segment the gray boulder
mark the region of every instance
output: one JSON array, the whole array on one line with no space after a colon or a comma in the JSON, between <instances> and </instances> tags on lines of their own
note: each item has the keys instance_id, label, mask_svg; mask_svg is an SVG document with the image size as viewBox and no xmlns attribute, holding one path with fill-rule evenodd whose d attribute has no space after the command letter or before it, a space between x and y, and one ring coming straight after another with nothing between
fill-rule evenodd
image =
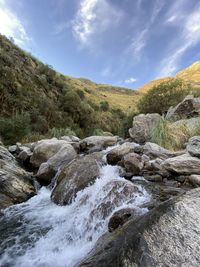
<instances>
[{"instance_id":1,"label":"gray boulder","mask_svg":"<svg viewBox=\"0 0 200 267\"><path fill-rule=\"evenodd\" d=\"M195 157L200 157L200 136L193 136L193 137L189 139L187 146L187 148L186 148L189 154Z\"/></svg>"},{"instance_id":2,"label":"gray boulder","mask_svg":"<svg viewBox=\"0 0 200 267\"><path fill-rule=\"evenodd\" d=\"M108 147L116 144L118 140L118 137L116 136L91 136L84 139L80 142L80 145L81 151L90 151L91 149L99 150L99 151L104 149Z\"/></svg>"},{"instance_id":3,"label":"gray boulder","mask_svg":"<svg viewBox=\"0 0 200 267\"><path fill-rule=\"evenodd\" d=\"M180 103L176 106L169 109L166 116L166 119L175 121L178 120L196 116L199 115L200 111L200 97L194 98L194 96L190 95L189 95Z\"/></svg>"},{"instance_id":4,"label":"gray boulder","mask_svg":"<svg viewBox=\"0 0 200 267\"><path fill-rule=\"evenodd\" d=\"M121 160L123 156L131 152L134 152L134 148L137 146L139 146L135 143L126 142L113 149L107 153L107 160L108 164L112 164L114 165Z\"/></svg>"},{"instance_id":5,"label":"gray boulder","mask_svg":"<svg viewBox=\"0 0 200 267\"><path fill-rule=\"evenodd\" d=\"M134 142L141 144L146 143L144 142L150 141L151 137L152 129L154 128L161 118L161 117L159 114L155 113L151 114L145 114L147 115L141 114L139 115L134 117L133 120L133 126L129 130L130 137L132 138Z\"/></svg>"},{"instance_id":6,"label":"gray boulder","mask_svg":"<svg viewBox=\"0 0 200 267\"><path fill-rule=\"evenodd\" d=\"M35 194L35 190L31 176L31 175L21 168L18 165L14 158L5 147L1 146L0 147L0 209L5 208L13 204L20 203L25 201L29 198Z\"/></svg>"},{"instance_id":7,"label":"gray boulder","mask_svg":"<svg viewBox=\"0 0 200 267\"><path fill-rule=\"evenodd\" d=\"M33 154L30 159L30 163L36 168L39 168L41 164L45 162L58 152L61 148L69 144L67 143L69 142L62 140L58 140L57 138L54 138L50 139L42 140L38 142L34 145L34 147Z\"/></svg>"},{"instance_id":8,"label":"gray boulder","mask_svg":"<svg viewBox=\"0 0 200 267\"><path fill-rule=\"evenodd\" d=\"M107 233L98 240L94 248L81 263L78 264L79 267L91 267L95 266L102 267L108 266L112 267L117 266L125 267L129 266L142 267L155 267L170 266L174 267L179 266L189 266L198 267L200 260L199 248L200 244L200 213L199 209L200 203L200 189L194 189L183 195L166 201L150 211L139 219L135 220L130 220L119 228L111 233Z\"/></svg>"},{"instance_id":9,"label":"gray boulder","mask_svg":"<svg viewBox=\"0 0 200 267\"><path fill-rule=\"evenodd\" d=\"M65 144L58 152L51 157L48 161L41 164L36 176L37 176L38 180L46 184L49 184L54 176L55 176L56 172L63 167L68 164L74 159L76 158L77 154L73 147L69 144Z\"/></svg>"},{"instance_id":10,"label":"gray boulder","mask_svg":"<svg viewBox=\"0 0 200 267\"><path fill-rule=\"evenodd\" d=\"M144 162L142 161L142 157L139 155L135 153L130 153L126 155L123 158L122 162L124 166L126 171L132 173L134 175L139 175L144 165Z\"/></svg>"},{"instance_id":11,"label":"gray boulder","mask_svg":"<svg viewBox=\"0 0 200 267\"><path fill-rule=\"evenodd\" d=\"M56 185L52 193L51 198L56 204L65 205L70 204L75 197L78 192L86 187L91 183L93 183L100 173L100 165L102 162L102 153L97 152L80 158L76 159L62 169L57 179Z\"/></svg>"},{"instance_id":12,"label":"gray boulder","mask_svg":"<svg viewBox=\"0 0 200 267\"><path fill-rule=\"evenodd\" d=\"M179 174L187 175L188 174L200 174L200 159L196 157L193 157L187 153L180 156L175 157L167 159L161 163L161 167L162 167L168 171Z\"/></svg>"},{"instance_id":13,"label":"gray boulder","mask_svg":"<svg viewBox=\"0 0 200 267\"><path fill-rule=\"evenodd\" d=\"M200 187L200 175L190 175L188 178L188 180L192 185L196 187Z\"/></svg>"}]
</instances>

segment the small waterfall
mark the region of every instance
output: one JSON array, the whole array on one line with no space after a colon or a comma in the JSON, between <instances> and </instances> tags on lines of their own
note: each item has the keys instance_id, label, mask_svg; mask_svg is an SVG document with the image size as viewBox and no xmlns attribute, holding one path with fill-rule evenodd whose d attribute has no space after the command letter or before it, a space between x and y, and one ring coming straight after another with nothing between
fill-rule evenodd
<instances>
[{"instance_id":1,"label":"small waterfall","mask_svg":"<svg viewBox=\"0 0 200 267\"><path fill-rule=\"evenodd\" d=\"M43 187L38 191L38 195L33 197L25 203L15 205L5 210L4 216L0 218L0 239L1 243L0 254L0 266L31 267L72 267L85 256L93 247L98 238L106 231L109 219L114 212L122 208L130 207L135 209L139 213L144 213L148 210L140 207L150 200L150 195L146 192L144 188L124 179L119 176L119 167L115 166L106 165L101 168L101 175L94 183L78 193L73 203L67 206L58 206L51 202L50 197L51 192L50 188Z\"/></svg>"}]
</instances>

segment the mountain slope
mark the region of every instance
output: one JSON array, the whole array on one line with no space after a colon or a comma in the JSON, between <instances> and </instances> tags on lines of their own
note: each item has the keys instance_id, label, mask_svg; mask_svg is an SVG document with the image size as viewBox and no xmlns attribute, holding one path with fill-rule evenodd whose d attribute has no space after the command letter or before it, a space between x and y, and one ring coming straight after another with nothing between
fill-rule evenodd
<instances>
[{"instance_id":1,"label":"mountain slope","mask_svg":"<svg viewBox=\"0 0 200 267\"><path fill-rule=\"evenodd\" d=\"M167 82L176 78L181 79L186 82L188 82L193 86L195 87L200 85L200 61L197 61L188 67L184 69L179 72L173 77L165 77L155 80L151 81L148 83L139 88L138 91L141 93L145 93L149 91L152 87L157 86L163 82Z\"/></svg>"},{"instance_id":2,"label":"mountain slope","mask_svg":"<svg viewBox=\"0 0 200 267\"><path fill-rule=\"evenodd\" d=\"M55 71L49 66L44 64L29 54L20 49L5 37L0 35L0 135L3 139L5 143L13 143L25 139L29 142L40 135L47 136L58 134L63 135L72 130L81 137L92 134L97 129L113 132L115 134L123 134L123 125L129 112L134 109L134 105L135 101L138 96L138 92L116 87L96 84L86 79L79 79L65 76Z\"/></svg>"}]
</instances>

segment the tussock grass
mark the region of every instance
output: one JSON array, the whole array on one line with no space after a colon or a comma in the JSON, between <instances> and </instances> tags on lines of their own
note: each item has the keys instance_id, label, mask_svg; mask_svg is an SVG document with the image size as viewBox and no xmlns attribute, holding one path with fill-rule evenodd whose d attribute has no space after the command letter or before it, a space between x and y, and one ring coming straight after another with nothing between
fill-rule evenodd
<instances>
[{"instance_id":1,"label":"tussock grass","mask_svg":"<svg viewBox=\"0 0 200 267\"><path fill-rule=\"evenodd\" d=\"M187 124L175 125L174 124L167 121L163 116L160 121L158 123L153 129L151 135L151 142L153 142L167 149L172 150L176 150L183 149L185 144L190 136L191 136L191 133L186 125Z\"/></svg>"}]
</instances>

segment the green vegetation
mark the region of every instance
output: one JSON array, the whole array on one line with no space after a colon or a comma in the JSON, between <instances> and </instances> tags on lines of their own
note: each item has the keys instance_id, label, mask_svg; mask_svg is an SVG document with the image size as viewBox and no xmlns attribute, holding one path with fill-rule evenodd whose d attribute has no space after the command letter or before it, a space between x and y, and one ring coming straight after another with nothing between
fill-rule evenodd
<instances>
[{"instance_id":1,"label":"green vegetation","mask_svg":"<svg viewBox=\"0 0 200 267\"><path fill-rule=\"evenodd\" d=\"M0 114L0 134L5 144L11 144L21 140L33 141L48 136L59 136L71 131L78 136L82 138L92 134L96 128L116 134L124 135L123 124L126 119L128 114L134 110L139 93L123 88L104 85L98 85L86 79L79 79L65 76L58 73L49 66L42 63L29 54L20 49L5 37L0 35L0 103L1 107Z\"/></svg>"},{"instance_id":2,"label":"green vegetation","mask_svg":"<svg viewBox=\"0 0 200 267\"><path fill-rule=\"evenodd\" d=\"M170 150L178 150L184 148L184 144L186 143L188 139L193 133L190 132L188 128L185 124L177 125L171 123L162 117L158 124L153 128L152 133L151 142L155 143L161 146Z\"/></svg>"},{"instance_id":3,"label":"green vegetation","mask_svg":"<svg viewBox=\"0 0 200 267\"><path fill-rule=\"evenodd\" d=\"M146 93L140 100L138 104L138 109L140 113L157 113L161 114L161 115L166 113L170 106L174 106L181 102L184 98L186 96L189 94L193 93L193 90L190 84L186 83L179 79L172 79L174 80L167 81L155 86Z\"/></svg>"}]
</instances>

